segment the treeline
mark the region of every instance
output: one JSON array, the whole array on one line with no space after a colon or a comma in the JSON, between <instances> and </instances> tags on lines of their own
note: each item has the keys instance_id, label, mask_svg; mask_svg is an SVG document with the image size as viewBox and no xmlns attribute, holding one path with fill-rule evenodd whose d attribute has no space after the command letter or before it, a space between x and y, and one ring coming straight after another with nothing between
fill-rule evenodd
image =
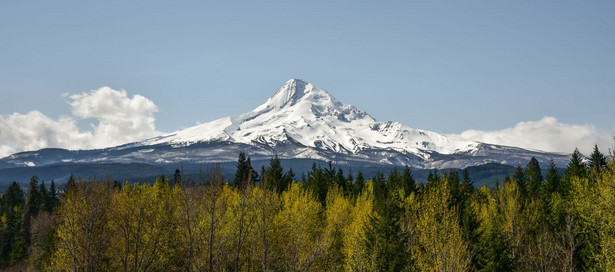
<instances>
[{"instance_id":1,"label":"treeline","mask_svg":"<svg viewBox=\"0 0 615 272\"><path fill-rule=\"evenodd\" d=\"M360 172L354 177L331 164L327 167L313 166L312 170L296 179L290 169L285 171L276 156L258 172L244 154L240 152L234 181L224 181L220 167L212 168L190 187L176 171L172 184L162 176L152 185L93 181L69 183L53 213L42 213L42 201L38 202L38 213L29 213L30 231L13 237L24 242L11 243L11 252L28 253L29 262L37 269L61 271L411 271L615 271L615 165L596 148L586 166L578 150L574 152L563 176L559 175L552 162L544 178L537 159L531 160L495 188L475 188L467 171L432 171L426 184L417 184L409 168L378 174L366 181ZM23 216L10 222L4 204L10 198L8 190L2 197L2 240L7 229L28 227ZM47 218L49 231L37 230L31 222L41 221L42 214L54 214ZM14 211L28 211L29 194L22 203L12 202ZM16 261L10 257L4 265Z\"/></svg>"}]
</instances>

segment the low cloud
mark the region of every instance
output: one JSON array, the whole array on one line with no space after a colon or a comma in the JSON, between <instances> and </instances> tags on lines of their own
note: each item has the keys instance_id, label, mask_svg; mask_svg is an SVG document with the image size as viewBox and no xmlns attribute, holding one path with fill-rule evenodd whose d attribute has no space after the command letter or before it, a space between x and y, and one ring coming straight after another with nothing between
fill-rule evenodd
<instances>
[{"instance_id":1,"label":"low cloud","mask_svg":"<svg viewBox=\"0 0 615 272\"><path fill-rule=\"evenodd\" d=\"M571 153L576 146L584 154L589 155L596 144L604 154L613 146L613 135L615 135L615 130L610 132L599 129L592 125L581 125L560 123L555 117L543 117L541 120L533 121L520 122L513 127L494 131L490 131L468 130L454 136L469 140L502 145L513 146L550 152Z\"/></svg>"},{"instance_id":2,"label":"low cloud","mask_svg":"<svg viewBox=\"0 0 615 272\"><path fill-rule=\"evenodd\" d=\"M140 95L129 96L125 90L114 90L108 87L103 87L99 89L68 96L73 116L63 116L55 120L38 111L32 111L25 114L15 113L8 115L0 115L0 158L16 152L34 150L51 147L74 149L100 148L118 145L160 135L161 133L155 129L155 119L154 114L157 110L157 106L150 100ZM77 124L78 119L91 119L95 120L91 125L92 130L80 131Z\"/></svg>"}]
</instances>

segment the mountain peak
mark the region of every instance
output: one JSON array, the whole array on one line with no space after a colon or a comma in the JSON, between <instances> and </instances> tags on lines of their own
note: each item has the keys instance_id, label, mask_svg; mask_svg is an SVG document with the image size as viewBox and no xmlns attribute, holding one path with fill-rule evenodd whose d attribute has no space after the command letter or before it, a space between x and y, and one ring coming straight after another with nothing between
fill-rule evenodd
<instances>
[{"instance_id":1,"label":"mountain peak","mask_svg":"<svg viewBox=\"0 0 615 272\"><path fill-rule=\"evenodd\" d=\"M271 97L263 104L253 111L268 111L272 109L280 109L288 106L292 106L302 101L314 102L325 97L328 100L335 100L327 92L302 79L290 79Z\"/></svg>"}]
</instances>

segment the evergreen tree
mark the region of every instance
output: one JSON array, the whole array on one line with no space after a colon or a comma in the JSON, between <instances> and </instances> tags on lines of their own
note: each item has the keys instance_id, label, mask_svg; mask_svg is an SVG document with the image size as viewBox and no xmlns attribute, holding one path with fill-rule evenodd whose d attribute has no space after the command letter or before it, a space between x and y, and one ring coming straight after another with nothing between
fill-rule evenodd
<instances>
[{"instance_id":1,"label":"evergreen tree","mask_svg":"<svg viewBox=\"0 0 615 272\"><path fill-rule=\"evenodd\" d=\"M254 167L253 167L251 163L251 159L249 156L247 159L247 164L251 172L251 182L254 183L258 183L260 180L258 173Z\"/></svg>"},{"instance_id":2,"label":"evergreen tree","mask_svg":"<svg viewBox=\"0 0 615 272\"><path fill-rule=\"evenodd\" d=\"M348 193L349 189L349 185L345 176L341 167L337 169L337 173L335 177L335 182L337 186L339 187L344 194L345 195Z\"/></svg>"},{"instance_id":3,"label":"evergreen tree","mask_svg":"<svg viewBox=\"0 0 615 272\"><path fill-rule=\"evenodd\" d=\"M58 199L57 192L54 181L53 179L50 184L49 192L49 196L50 210L48 211L52 211L56 207L58 203Z\"/></svg>"},{"instance_id":4,"label":"evergreen tree","mask_svg":"<svg viewBox=\"0 0 615 272\"><path fill-rule=\"evenodd\" d=\"M29 187L25 203L23 216L22 221L22 236L25 240L26 245L30 245L31 232L30 234L31 218L37 216L41 206L41 197L38 184L38 176L33 176L30 181Z\"/></svg>"},{"instance_id":5,"label":"evergreen tree","mask_svg":"<svg viewBox=\"0 0 615 272\"><path fill-rule=\"evenodd\" d=\"M451 197L451 204L450 202L451 207L455 206L460 207L462 206L465 199L465 196L463 191L462 190L459 178L459 175L456 170L449 170L445 177L448 183L448 187L450 191Z\"/></svg>"},{"instance_id":6,"label":"evergreen tree","mask_svg":"<svg viewBox=\"0 0 615 272\"><path fill-rule=\"evenodd\" d=\"M388 196L382 205L376 209L377 215L370 216L365 228L365 247L370 257L371 266L374 271L403 271L408 266L409 262L408 235L403 229L401 225L403 210L400 205L401 201L396 193ZM382 178L377 175L374 180L378 180L379 183Z\"/></svg>"},{"instance_id":7,"label":"evergreen tree","mask_svg":"<svg viewBox=\"0 0 615 272\"><path fill-rule=\"evenodd\" d=\"M48 191L44 183L44 181L42 181L39 186L40 202L41 202L39 210L46 211L51 211L51 205Z\"/></svg>"},{"instance_id":8,"label":"evergreen tree","mask_svg":"<svg viewBox=\"0 0 615 272\"><path fill-rule=\"evenodd\" d=\"M353 185L355 197L361 194L363 190L365 182L362 171L358 170L360 171L358 172Z\"/></svg>"},{"instance_id":9,"label":"evergreen tree","mask_svg":"<svg viewBox=\"0 0 615 272\"><path fill-rule=\"evenodd\" d=\"M318 199L323 206L326 206L326 198L330 184L330 181L327 175L326 175L321 167L316 165L316 163L313 163L312 170L308 172L306 185L306 189L310 190Z\"/></svg>"},{"instance_id":10,"label":"evergreen tree","mask_svg":"<svg viewBox=\"0 0 615 272\"><path fill-rule=\"evenodd\" d=\"M553 160L552 161L551 159L549 168L546 177L545 182L546 180L545 186L546 192L550 193L554 193L557 192L561 194L561 178L558 172L557 171L555 164Z\"/></svg>"},{"instance_id":11,"label":"evergreen tree","mask_svg":"<svg viewBox=\"0 0 615 272\"><path fill-rule=\"evenodd\" d=\"M527 166L525 170L525 180L527 185L528 191L528 195L533 197L537 197L542 195L542 189L543 177L541 173L541 169L538 160L532 157Z\"/></svg>"},{"instance_id":12,"label":"evergreen tree","mask_svg":"<svg viewBox=\"0 0 615 272\"><path fill-rule=\"evenodd\" d=\"M433 169L433 173L431 170L429 173L427 179L428 184L434 183L439 181L440 179L437 169Z\"/></svg>"},{"instance_id":13,"label":"evergreen tree","mask_svg":"<svg viewBox=\"0 0 615 272\"><path fill-rule=\"evenodd\" d=\"M583 157L578 148L575 148L574 152L572 153L570 161L567 166L564 172L564 176L561 181L561 186L560 193L564 198L568 198L571 194L570 189L571 191L573 179L581 179L588 178L587 167L583 161L582 157Z\"/></svg>"},{"instance_id":14,"label":"evergreen tree","mask_svg":"<svg viewBox=\"0 0 615 272\"><path fill-rule=\"evenodd\" d=\"M474 191L474 187L473 182L470 177L469 172L467 169L468 168L465 168L462 173L462 176L461 187L464 194L469 195Z\"/></svg>"},{"instance_id":15,"label":"evergreen tree","mask_svg":"<svg viewBox=\"0 0 615 272\"><path fill-rule=\"evenodd\" d=\"M24 197L24 193L20 187L16 182L13 182L0 197L0 225L0 268L9 266L22 259L26 252L27 246L22 235L22 228L23 208L25 200Z\"/></svg>"},{"instance_id":16,"label":"evergreen tree","mask_svg":"<svg viewBox=\"0 0 615 272\"><path fill-rule=\"evenodd\" d=\"M388 189L387 191L384 175L383 173L378 171L372 180L373 190L373 200L374 206L376 210L381 209L384 204L388 194Z\"/></svg>"},{"instance_id":17,"label":"evergreen tree","mask_svg":"<svg viewBox=\"0 0 615 272\"><path fill-rule=\"evenodd\" d=\"M406 195L404 197L408 196L412 193L416 193L418 188L416 180L415 180L409 167L405 166L401 176L401 187L403 188Z\"/></svg>"},{"instance_id":18,"label":"evergreen tree","mask_svg":"<svg viewBox=\"0 0 615 272\"><path fill-rule=\"evenodd\" d=\"M267 183L270 183L266 187L270 188L279 194L286 189L288 185L287 181L284 177L283 170L281 163L277 155L275 155L270 161L269 167L264 170L267 176Z\"/></svg>"},{"instance_id":19,"label":"evergreen tree","mask_svg":"<svg viewBox=\"0 0 615 272\"><path fill-rule=\"evenodd\" d=\"M290 168L288 172L285 174L283 179L284 179L285 188L288 188L295 180L295 175L292 168Z\"/></svg>"},{"instance_id":20,"label":"evergreen tree","mask_svg":"<svg viewBox=\"0 0 615 272\"><path fill-rule=\"evenodd\" d=\"M513 175L513 180L517 182L520 191L522 196L524 196L524 197L528 195L528 188L527 183L525 178L525 174L522 167L518 165L515 170L515 172Z\"/></svg>"},{"instance_id":21,"label":"evergreen tree","mask_svg":"<svg viewBox=\"0 0 615 272\"><path fill-rule=\"evenodd\" d=\"M247 182L250 176L252 170L249 168L252 168L248 165L248 161L243 151L241 151L238 157L238 161L236 167L236 171L234 181L234 185L237 187L242 187L244 182Z\"/></svg>"},{"instance_id":22,"label":"evergreen tree","mask_svg":"<svg viewBox=\"0 0 615 272\"><path fill-rule=\"evenodd\" d=\"M176 169L174 173L173 187L174 186L180 186L180 188L183 184L182 183L182 178L181 171L178 169Z\"/></svg>"},{"instance_id":23,"label":"evergreen tree","mask_svg":"<svg viewBox=\"0 0 615 272\"><path fill-rule=\"evenodd\" d=\"M599 175L603 169L607 166L606 158L599 150L596 144L593 151L593 152L590 157L589 163L589 167L592 172L596 175Z\"/></svg>"},{"instance_id":24,"label":"evergreen tree","mask_svg":"<svg viewBox=\"0 0 615 272\"><path fill-rule=\"evenodd\" d=\"M401 189L401 175L397 168L393 168L389 173L387 177L386 184L389 189L389 191L393 192L398 190Z\"/></svg>"},{"instance_id":25,"label":"evergreen tree","mask_svg":"<svg viewBox=\"0 0 615 272\"><path fill-rule=\"evenodd\" d=\"M564 175L565 179L570 179L574 177L580 178L584 178L588 176L587 173L587 168L582 158L583 157L578 148L575 148L575 149L571 156L571 159L565 171Z\"/></svg>"}]
</instances>

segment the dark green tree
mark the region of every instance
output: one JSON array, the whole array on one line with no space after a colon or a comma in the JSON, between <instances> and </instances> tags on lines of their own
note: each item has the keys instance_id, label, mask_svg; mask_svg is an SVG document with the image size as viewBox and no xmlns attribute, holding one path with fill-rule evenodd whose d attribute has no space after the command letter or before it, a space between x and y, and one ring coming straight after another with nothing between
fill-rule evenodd
<instances>
[{"instance_id":1,"label":"dark green tree","mask_svg":"<svg viewBox=\"0 0 615 272\"><path fill-rule=\"evenodd\" d=\"M383 209L382 205L384 205L388 195L389 195L386 185L386 181L385 180L384 175L382 172L378 171L372 180L373 188L373 201L374 209L379 210Z\"/></svg>"},{"instance_id":2,"label":"dark green tree","mask_svg":"<svg viewBox=\"0 0 615 272\"><path fill-rule=\"evenodd\" d=\"M312 192L317 198L321 203L324 207L326 204L326 197L330 186L332 181L329 178L324 172L322 168L315 163L312 164L312 170L308 172L307 176L306 185L306 189Z\"/></svg>"},{"instance_id":3,"label":"dark green tree","mask_svg":"<svg viewBox=\"0 0 615 272\"><path fill-rule=\"evenodd\" d=\"M517 182L519 189L519 190L524 197L528 195L528 188L523 168L519 165L515 168L515 173L513 174L512 179Z\"/></svg>"},{"instance_id":4,"label":"dark green tree","mask_svg":"<svg viewBox=\"0 0 615 272\"><path fill-rule=\"evenodd\" d=\"M20 186L14 181L0 197L0 218L4 218L0 223L0 268L7 267L22 259L26 252L27 246L23 237L22 228L23 209L25 201L24 194Z\"/></svg>"},{"instance_id":5,"label":"dark green tree","mask_svg":"<svg viewBox=\"0 0 615 272\"><path fill-rule=\"evenodd\" d=\"M276 154L270 161L269 166L265 170L267 177L267 184L265 186L270 189L273 190L279 194L286 189L288 185L287 181L284 177L284 171L280 161Z\"/></svg>"},{"instance_id":6,"label":"dark green tree","mask_svg":"<svg viewBox=\"0 0 615 272\"><path fill-rule=\"evenodd\" d=\"M245 184L243 183L248 182L248 181L251 175L252 170L250 165L248 164L249 162L246 157L244 152L242 150L239 154L236 169L234 181L234 185L237 187L241 187Z\"/></svg>"},{"instance_id":7,"label":"dark green tree","mask_svg":"<svg viewBox=\"0 0 615 272\"><path fill-rule=\"evenodd\" d=\"M564 178L566 179L570 179L574 177L583 178L587 177L587 167L583 161L583 156L578 149L576 147L571 156L571 159L564 173Z\"/></svg>"},{"instance_id":8,"label":"dark green tree","mask_svg":"<svg viewBox=\"0 0 615 272\"><path fill-rule=\"evenodd\" d=\"M376 209L376 215L370 216L368 221L365 226L365 246L371 259L374 271L402 271L407 270L409 266L410 254L407 246L409 237L403 229L401 225L402 217L404 211L401 207L401 201L398 194L388 195L384 189L383 193L387 194L386 199L380 207ZM385 178L377 176L374 178L379 182Z\"/></svg>"},{"instance_id":9,"label":"dark green tree","mask_svg":"<svg viewBox=\"0 0 615 272\"><path fill-rule=\"evenodd\" d=\"M40 202L41 202L39 210L44 211L51 211L52 207L51 206L52 204L50 203L49 194L44 182L45 181L42 181L39 186Z\"/></svg>"},{"instance_id":10,"label":"dark green tree","mask_svg":"<svg viewBox=\"0 0 615 272\"><path fill-rule=\"evenodd\" d=\"M527 166L525 170L525 180L527 185L527 189L528 195L532 197L538 197L542 195L542 188L543 178L538 160L536 158L532 157Z\"/></svg>"},{"instance_id":11,"label":"dark green tree","mask_svg":"<svg viewBox=\"0 0 615 272\"><path fill-rule=\"evenodd\" d=\"M418 186L416 180L415 180L409 167L405 166L403 171L401 175L401 185L404 190L405 194L405 197L409 196L412 193L417 193Z\"/></svg>"},{"instance_id":12,"label":"dark green tree","mask_svg":"<svg viewBox=\"0 0 615 272\"><path fill-rule=\"evenodd\" d=\"M557 171L555 164L553 160L551 160L547 174L546 173L545 186L546 192L550 193L554 193L557 192L561 194L561 178L558 172Z\"/></svg>"},{"instance_id":13,"label":"dark green tree","mask_svg":"<svg viewBox=\"0 0 615 272\"><path fill-rule=\"evenodd\" d=\"M182 177L182 172L178 169L176 169L174 173L173 187L174 186L183 186Z\"/></svg>"},{"instance_id":14,"label":"dark green tree","mask_svg":"<svg viewBox=\"0 0 615 272\"><path fill-rule=\"evenodd\" d=\"M597 176L601 173L604 168L606 168L607 164L606 158L603 153L600 152L596 144L590 157L589 162L589 167L592 174Z\"/></svg>"},{"instance_id":15,"label":"dark green tree","mask_svg":"<svg viewBox=\"0 0 615 272\"><path fill-rule=\"evenodd\" d=\"M288 187L291 183L295 181L295 176L294 172L292 168L290 168L288 172L284 175L284 179L285 187L288 188Z\"/></svg>"},{"instance_id":16,"label":"dark green tree","mask_svg":"<svg viewBox=\"0 0 615 272\"><path fill-rule=\"evenodd\" d=\"M39 189L37 176L33 176L30 181L29 187L24 206L24 211L22 219L22 237L24 238L26 245L30 245L31 232L30 234L31 219L37 215L38 215L41 205L41 195Z\"/></svg>"},{"instance_id":17,"label":"dark green tree","mask_svg":"<svg viewBox=\"0 0 615 272\"><path fill-rule=\"evenodd\" d=\"M254 183L258 183L260 180L259 175L255 168L254 168L251 163L251 159L249 156L247 159L247 163L249 167L251 170L251 182Z\"/></svg>"},{"instance_id":18,"label":"dark green tree","mask_svg":"<svg viewBox=\"0 0 615 272\"><path fill-rule=\"evenodd\" d=\"M462 190L464 194L469 195L473 193L474 189L474 185L472 180L469 174L469 172L466 167L462 172L461 189Z\"/></svg>"},{"instance_id":19,"label":"dark green tree","mask_svg":"<svg viewBox=\"0 0 615 272\"><path fill-rule=\"evenodd\" d=\"M427 183L429 184L437 182L440 180L440 175L439 177L438 171L437 169L433 169L433 173L431 170L429 173L427 179Z\"/></svg>"},{"instance_id":20,"label":"dark green tree","mask_svg":"<svg viewBox=\"0 0 615 272\"><path fill-rule=\"evenodd\" d=\"M349 185L341 167L337 169L337 172L335 176L335 183L341 190L346 196L349 191Z\"/></svg>"},{"instance_id":21,"label":"dark green tree","mask_svg":"<svg viewBox=\"0 0 615 272\"><path fill-rule=\"evenodd\" d=\"M355 194L356 195L360 195L362 192L364 187L365 181L362 171L359 170L353 184L353 190Z\"/></svg>"},{"instance_id":22,"label":"dark green tree","mask_svg":"<svg viewBox=\"0 0 615 272\"><path fill-rule=\"evenodd\" d=\"M58 198L57 191L56 189L54 180L52 180L50 184L48 196L49 198L50 208L50 212L55 209L55 208L58 204Z\"/></svg>"},{"instance_id":23,"label":"dark green tree","mask_svg":"<svg viewBox=\"0 0 615 272\"><path fill-rule=\"evenodd\" d=\"M401 176L400 172L399 172L396 167L389 172L389 173L387 177L386 184L387 188L389 192L394 193L401 189L402 189Z\"/></svg>"}]
</instances>

